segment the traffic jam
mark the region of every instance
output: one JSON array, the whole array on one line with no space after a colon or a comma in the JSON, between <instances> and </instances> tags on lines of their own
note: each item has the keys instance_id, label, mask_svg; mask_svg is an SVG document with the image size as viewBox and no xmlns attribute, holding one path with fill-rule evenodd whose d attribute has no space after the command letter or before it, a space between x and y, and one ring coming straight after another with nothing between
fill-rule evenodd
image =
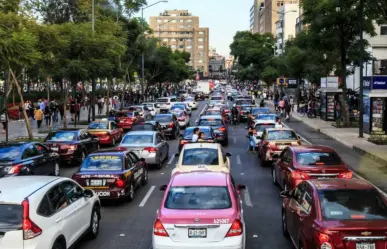
<instances>
[{"instance_id":1,"label":"traffic jam","mask_svg":"<svg viewBox=\"0 0 387 249\"><path fill-rule=\"evenodd\" d=\"M104 228L106 216L118 215L118 209L125 213L120 219L123 223L128 216L143 215L124 211L144 206L151 196L156 184L161 194L149 209L152 213L145 214L152 219L151 234L145 235L151 243L145 248L162 249L230 249L263 248L252 243L254 237L266 241L253 233L251 222L259 224L259 220L251 221L251 203L248 187L236 170L248 166L241 163L246 157L253 158L250 162L257 162L252 168L265 168L272 185L267 186L257 180L256 185L249 188L274 189L281 200L270 226L278 227L282 234L275 234L276 239L283 235L289 246L272 248L325 249L387 249L387 196L366 180L358 179L335 149L327 146L307 144L297 132L281 123L279 114L270 108L257 106L258 100L238 90L226 82L220 82L210 86L208 82L198 82L196 86L183 89L177 95L159 98L153 103L145 103L110 112L108 117L91 122L87 128L69 128L50 132L42 142L16 142L0 144L0 248L9 249L23 248L29 249L108 248L104 242L118 239L107 235L111 227ZM71 175L64 176L61 172L75 169ZM235 146L237 139L244 142L242 146ZM273 208L268 204L262 208L269 210ZM128 229L121 237L132 232ZM161 180L168 180L160 185Z\"/></svg>"}]
</instances>

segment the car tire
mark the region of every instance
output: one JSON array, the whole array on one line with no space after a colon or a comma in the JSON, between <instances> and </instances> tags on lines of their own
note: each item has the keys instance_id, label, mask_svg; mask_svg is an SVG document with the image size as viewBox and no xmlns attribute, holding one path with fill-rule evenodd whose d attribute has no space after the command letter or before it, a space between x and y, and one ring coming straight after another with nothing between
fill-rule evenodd
<instances>
[{"instance_id":1,"label":"car tire","mask_svg":"<svg viewBox=\"0 0 387 249\"><path fill-rule=\"evenodd\" d=\"M91 214L89 230L88 232L91 239L93 239L97 238L98 234L99 234L99 230L100 224L99 225L100 219L100 218L97 206L94 206Z\"/></svg>"},{"instance_id":2,"label":"car tire","mask_svg":"<svg viewBox=\"0 0 387 249\"><path fill-rule=\"evenodd\" d=\"M127 198L128 202L132 202L134 199L134 193L135 189L133 183L131 183L128 191L128 196Z\"/></svg>"},{"instance_id":3,"label":"car tire","mask_svg":"<svg viewBox=\"0 0 387 249\"><path fill-rule=\"evenodd\" d=\"M156 168L157 170L161 170L162 168L163 163L161 159L160 160L158 164L156 164Z\"/></svg>"},{"instance_id":4,"label":"car tire","mask_svg":"<svg viewBox=\"0 0 387 249\"><path fill-rule=\"evenodd\" d=\"M53 249L65 249L65 247L61 241L60 240L56 240L53 245L52 248Z\"/></svg>"},{"instance_id":5,"label":"car tire","mask_svg":"<svg viewBox=\"0 0 387 249\"><path fill-rule=\"evenodd\" d=\"M287 238L289 235L287 227L287 219L286 214L284 209L283 208L281 214L282 230L283 236Z\"/></svg>"},{"instance_id":6,"label":"car tire","mask_svg":"<svg viewBox=\"0 0 387 249\"><path fill-rule=\"evenodd\" d=\"M229 141L228 138L227 139L223 144L223 146L226 146L224 147L228 146Z\"/></svg>"},{"instance_id":7,"label":"car tire","mask_svg":"<svg viewBox=\"0 0 387 249\"><path fill-rule=\"evenodd\" d=\"M60 165L58 161L57 160L54 164L54 176L60 176Z\"/></svg>"},{"instance_id":8,"label":"car tire","mask_svg":"<svg viewBox=\"0 0 387 249\"><path fill-rule=\"evenodd\" d=\"M141 183L143 186L147 184L148 182L148 170L144 170L144 175L141 181Z\"/></svg>"}]
</instances>

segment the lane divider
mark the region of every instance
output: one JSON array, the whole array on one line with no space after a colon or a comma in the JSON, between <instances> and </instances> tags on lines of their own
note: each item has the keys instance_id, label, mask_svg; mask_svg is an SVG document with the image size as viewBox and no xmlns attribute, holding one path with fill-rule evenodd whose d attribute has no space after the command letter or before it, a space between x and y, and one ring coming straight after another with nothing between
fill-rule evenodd
<instances>
[{"instance_id":1,"label":"lane divider","mask_svg":"<svg viewBox=\"0 0 387 249\"><path fill-rule=\"evenodd\" d=\"M239 155L237 155L236 160L238 165L241 165L241 160Z\"/></svg>"},{"instance_id":2,"label":"lane divider","mask_svg":"<svg viewBox=\"0 0 387 249\"><path fill-rule=\"evenodd\" d=\"M152 194L156 186L151 186L147 193L144 197L139 205L139 207L143 207L146 203Z\"/></svg>"},{"instance_id":3,"label":"lane divider","mask_svg":"<svg viewBox=\"0 0 387 249\"><path fill-rule=\"evenodd\" d=\"M252 201L251 200L249 191L247 185L245 191L244 189L244 194L245 204L250 207L253 207Z\"/></svg>"}]
</instances>

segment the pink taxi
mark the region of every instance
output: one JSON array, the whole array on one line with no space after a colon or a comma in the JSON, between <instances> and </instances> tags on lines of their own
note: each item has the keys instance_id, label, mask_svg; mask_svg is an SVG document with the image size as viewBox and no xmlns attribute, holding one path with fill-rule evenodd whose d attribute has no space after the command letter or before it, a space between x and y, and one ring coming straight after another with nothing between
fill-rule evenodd
<instances>
[{"instance_id":1,"label":"pink taxi","mask_svg":"<svg viewBox=\"0 0 387 249\"><path fill-rule=\"evenodd\" d=\"M157 216L154 225L152 240L153 249L162 249L171 248L178 249L182 248L187 249L195 249L199 248L206 249L245 249L246 232L240 195L241 190L245 189L245 185L238 185L236 186L230 174L218 172L191 172L189 173L178 173L172 176L169 185L164 185L159 188L165 192L160 208L157 212Z\"/></svg>"}]
</instances>

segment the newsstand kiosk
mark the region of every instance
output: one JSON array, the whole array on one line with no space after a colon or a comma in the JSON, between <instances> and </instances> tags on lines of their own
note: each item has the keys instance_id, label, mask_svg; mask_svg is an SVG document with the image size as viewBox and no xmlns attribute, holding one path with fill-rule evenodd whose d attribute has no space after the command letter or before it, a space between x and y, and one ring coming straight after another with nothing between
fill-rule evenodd
<instances>
[{"instance_id":1,"label":"newsstand kiosk","mask_svg":"<svg viewBox=\"0 0 387 249\"><path fill-rule=\"evenodd\" d=\"M371 116L370 120L371 134L387 135L387 110L386 112L387 106L387 76L373 76L372 83L372 89L369 96L371 100L370 107L371 105L371 113L370 111Z\"/></svg>"},{"instance_id":2,"label":"newsstand kiosk","mask_svg":"<svg viewBox=\"0 0 387 249\"><path fill-rule=\"evenodd\" d=\"M320 119L327 121L336 121L335 102L335 98L338 94L342 94L343 90L342 89L334 88L321 88L319 89L320 93Z\"/></svg>"}]
</instances>

